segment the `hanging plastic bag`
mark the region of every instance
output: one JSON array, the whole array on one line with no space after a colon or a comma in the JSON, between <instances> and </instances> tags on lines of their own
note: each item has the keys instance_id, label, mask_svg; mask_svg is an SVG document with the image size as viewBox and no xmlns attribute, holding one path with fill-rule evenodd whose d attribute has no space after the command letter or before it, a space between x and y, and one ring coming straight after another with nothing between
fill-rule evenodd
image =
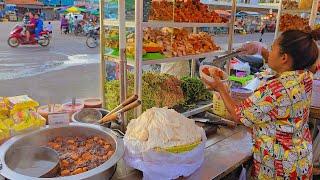
<instances>
[{"instance_id":1,"label":"hanging plastic bag","mask_svg":"<svg viewBox=\"0 0 320 180\"><path fill-rule=\"evenodd\" d=\"M247 173L246 168L245 169L242 165L242 170L240 176L239 175L239 180L247 180L246 175L247 177Z\"/></svg>"},{"instance_id":2,"label":"hanging plastic bag","mask_svg":"<svg viewBox=\"0 0 320 180\"><path fill-rule=\"evenodd\" d=\"M124 159L126 164L133 168L137 169L143 172L143 180L152 180L157 179L166 180L175 179L181 176L188 177L200 167L204 160L204 154L205 144L207 139L203 131L202 138L202 143L192 150L188 152L184 153L177 153L157 152L153 150L138 154L130 151L126 145L125 150Z\"/></svg>"},{"instance_id":3,"label":"hanging plastic bag","mask_svg":"<svg viewBox=\"0 0 320 180\"><path fill-rule=\"evenodd\" d=\"M313 164L316 166L320 166L320 126L318 126L319 133L318 134L313 143Z\"/></svg>"}]
</instances>

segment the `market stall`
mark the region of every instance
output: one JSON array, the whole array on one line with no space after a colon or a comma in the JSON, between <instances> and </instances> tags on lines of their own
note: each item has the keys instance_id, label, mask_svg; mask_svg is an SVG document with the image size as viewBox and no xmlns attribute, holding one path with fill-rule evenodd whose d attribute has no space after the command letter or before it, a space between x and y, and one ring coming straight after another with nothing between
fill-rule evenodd
<instances>
[{"instance_id":1,"label":"market stall","mask_svg":"<svg viewBox=\"0 0 320 180\"><path fill-rule=\"evenodd\" d=\"M199 2L195 5L189 1L184 5L179 2L156 1L150 4L151 1L144 1L140 4L136 3L135 9L139 9L139 11L135 11L135 23L131 17L124 16L129 13L125 8L126 6L119 1L118 12L118 20L106 19L101 19L101 26L106 26L108 30L105 34L101 34L101 71L101 87L102 97L104 104L111 100L106 99L105 92L108 93L105 88L106 72L105 61L109 61L118 62L120 86L120 101L123 101L127 93L127 73L126 69L127 65L134 67L134 94L143 99L143 77L142 72L145 66L152 66L161 65L161 70L165 69L175 71L181 66L177 64L188 64L184 67L188 67L189 60L193 60L191 64L191 73L182 73L193 76L195 72L196 61L200 58L208 58L221 55L232 51L232 40L234 33L234 17L229 21L213 11L209 11L207 6ZM228 45L227 49L221 49L214 41L211 35L204 32L198 32L200 27L225 27L229 28ZM194 16L188 12L195 9L199 6L200 8L194 15L198 14L198 16ZM137 115L141 114L144 102L142 102L142 107L138 108ZM173 108L172 104L162 104ZM181 9L174 10L177 6L181 6ZM147 105L147 109L153 107ZM235 12L235 5L232 11ZM169 69L166 65L170 65ZM174 15L179 12L180 14Z\"/></svg>"}]
</instances>

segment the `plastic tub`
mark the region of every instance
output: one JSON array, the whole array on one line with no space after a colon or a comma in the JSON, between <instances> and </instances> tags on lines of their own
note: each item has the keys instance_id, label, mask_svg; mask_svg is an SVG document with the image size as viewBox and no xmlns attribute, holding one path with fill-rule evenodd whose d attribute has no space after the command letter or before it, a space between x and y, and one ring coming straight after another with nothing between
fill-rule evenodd
<instances>
[{"instance_id":1,"label":"plastic tub","mask_svg":"<svg viewBox=\"0 0 320 180\"><path fill-rule=\"evenodd\" d=\"M84 100L84 108L102 108L102 103L101 99L97 98L88 98Z\"/></svg>"},{"instance_id":2,"label":"plastic tub","mask_svg":"<svg viewBox=\"0 0 320 180\"><path fill-rule=\"evenodd\" d=\"M95 123L101 119L102 118L102 114L99 110L91 108L85 108L76 113L76 115L74 116L76 120L84 123Z\"/></svg>"},{"instance_id":3,"label":"plastic tub","mask_svg":"<svg viewBox=\"0 0 320 180\"><path fill-rule=\"evenodd\" d=\"M52 104L51 107L51 112L49 112L49 105L40 106L37 110L38 113L47 120L48 120L48 115L51 113L58 113L63 112L62 105L63 104Z\"/></svg>"},{"instance_id":4,"label":"plastic tub","mask_svg":"<svg viewBox=\"0 0 320 180\"><path fill-rule=\"evenodd\" d=\"M79 111L84 108L84 105L82 101L78 100L77 99L75 103L73 106L72 102L68 102L62 105L62 107L63 111L68 113L69 115L70 121L71 119L72 114L73 114L78 111Z\"/></svg>"},{"instance_id":5,"label":"plastic tub","mask_svg":"<svg viewBox=\"0 0 320 180\"><path fill-rule=\"evenodd\" d=\"M206 65L202 65L200 68L200 77L205 79L210 82L214 83L215 79L214 81L214 78L207 74L209 73L204 71L209 71L209 68L211 71L211 69L215 71L218 71L222 73L222 77L221 81L226 82L228 81L228 77L227 73L226 73L219 68L218 68L214 66Z\"/></svg>"},{"instance_id":6,"label":"plastic tub","mask_svg":"<svg viewBox=\"0 0 320 180\"><path fill-rule=\"evenodd\" d=\"M82 121L80 117L79 118L79 113L82 111L77 111L79 112L76 112L73 114L71 118L72 122L82 123L93 124L98 124L95 122L88 122ZM106 110L101 108L95 108L96 110L100 111L100 112L102 116L103 117L108 114L109 111ZM111 122L107 123L102 125L102 126L110 128L111 126Z\"/></svg>"}]
</instances>

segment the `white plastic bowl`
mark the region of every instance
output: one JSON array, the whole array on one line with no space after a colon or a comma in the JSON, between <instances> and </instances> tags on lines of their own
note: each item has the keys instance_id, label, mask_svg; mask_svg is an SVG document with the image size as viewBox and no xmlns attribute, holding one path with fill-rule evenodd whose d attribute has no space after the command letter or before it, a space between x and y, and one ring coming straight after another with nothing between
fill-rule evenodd
<instances>
[{"instance_id":1,"label":"white plastic bowl","mask_svg":"<svg viewBox=\"0 0 320 180\"><path fill-rule=\"evenodd\" d=\"M223 72L223 79L220 81L225 82L229 81L228 80L228 76L227 73L226 73L219 68L218 68L214 66L207 65L204 65L200 66L200 77L208 81L209 82L214 83L215 81L215 79L210 76L209 76L203 72L203 69L207 68L214 69L218 70Z\"/></svg>"}]
</instances>

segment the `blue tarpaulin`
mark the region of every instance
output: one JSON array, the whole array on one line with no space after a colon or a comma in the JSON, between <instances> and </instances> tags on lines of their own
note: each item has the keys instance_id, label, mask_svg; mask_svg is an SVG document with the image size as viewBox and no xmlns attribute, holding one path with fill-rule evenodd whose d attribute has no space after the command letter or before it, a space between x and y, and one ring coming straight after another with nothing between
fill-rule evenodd
<instances>
[{"instance_id":1,"label":"blue tarpaulin","mask_svg":"<svg viewBox=\"0 0 320 180\"><path fill-rule=\"evenodd\" d=\"M44 5L47 6L70 6L74 5L74 0L43 0Z\"/></svg>"}]
</instances>

